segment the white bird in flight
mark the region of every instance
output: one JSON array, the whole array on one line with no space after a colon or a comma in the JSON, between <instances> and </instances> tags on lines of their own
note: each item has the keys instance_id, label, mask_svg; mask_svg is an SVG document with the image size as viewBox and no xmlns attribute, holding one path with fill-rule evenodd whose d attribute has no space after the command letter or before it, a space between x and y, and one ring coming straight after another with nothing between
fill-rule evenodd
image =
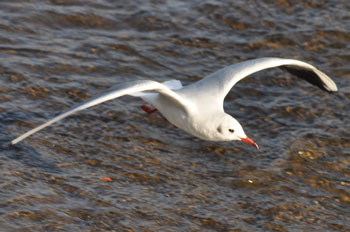
<instances>
[{"instance_id":1,"label":"white bird in flight","mask_svg":"<svg viewBox=\"0 0 350 232\"><path fill-rule=\"evenodd\" d=\"M247 137L241 125L235 118L224 112L223 102L225 97L234 85L243 78L261 70L278 67L307 81L325 91L329 92L333 92L337 91L337 86L328 76L313 66L304 62L292 59L270 58L260 58L242 62L225 67L202 79L187 86L182 86L181 82L177 80L172 80L162 83L150 80L139 80L131 82L118 84L107 90L98 96L92 98L74 107L39 126L12 140L12 144L16 144L27 137L48 126L74 113L104 102L126 95L139 97L156 108L152 111L144 105L143 109L150 114L157 110L171 123L183 130L191 134L204 140L213 141L232 141L237 140L242 141L259 148L257 144L251 139Z\"/></svg>"}]
</instances>

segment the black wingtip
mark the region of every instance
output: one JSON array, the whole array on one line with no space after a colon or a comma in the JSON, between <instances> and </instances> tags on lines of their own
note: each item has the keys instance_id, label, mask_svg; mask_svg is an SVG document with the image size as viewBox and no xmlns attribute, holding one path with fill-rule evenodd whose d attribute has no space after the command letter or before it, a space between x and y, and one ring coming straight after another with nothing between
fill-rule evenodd
<instances>
[{"instance_id":1,"label":"black wingtip","mask_svg":"<svg viewBox=\"0 0 350 232\"><path fill-rule=\"evenodd\" d=\"M285 65L287 66L283 66L280 68L309 82L310 83L329 93L333 93L338 91L336 84L325 74L322 72L316 69L310 69L299 66L291 65Z\"/></svg>"}]
</instances>

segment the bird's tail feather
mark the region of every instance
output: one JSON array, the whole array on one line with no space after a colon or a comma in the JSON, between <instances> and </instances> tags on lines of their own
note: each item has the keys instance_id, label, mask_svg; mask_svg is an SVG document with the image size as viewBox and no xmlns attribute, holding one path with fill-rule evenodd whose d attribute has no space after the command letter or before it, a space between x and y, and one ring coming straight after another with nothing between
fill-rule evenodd
<instances>
[{"instance_id":1,"label":"bird's tail feather","mask_svg":"<svg viewBox=\"0 0 350 232\"><path fill-rule=\"evenodd\" d=\"M169 88L173 90L181 89L183 87L180 81L178 80L173 79L168 81L162 82L162 84L163 84ZM139 97L146 101L146 102L150 102L147 100L150 99L156 95L157 93L142 92L139 92L135 93L129 94L130 96Z\"/></svg>"}]
</instances>

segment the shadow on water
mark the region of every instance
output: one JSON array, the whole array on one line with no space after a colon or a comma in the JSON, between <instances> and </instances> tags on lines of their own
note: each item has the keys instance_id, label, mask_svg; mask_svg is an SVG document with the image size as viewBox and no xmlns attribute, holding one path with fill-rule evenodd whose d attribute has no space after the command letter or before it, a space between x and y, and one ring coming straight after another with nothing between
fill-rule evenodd
<instances>
[{"instance_id":1,"label":"shadow on water","mask_svg":"<svg viewBox=\"0 0 350 232\"><path fill-rule=\"evenodd\" d=\"M1 152L2 156L14 161L22 163L25 167L29 168L38 169L39 171L54 174L59 174L63 172L60 169L55 163L55 161L50 161L49 157L44 157L40 154L33 148L23 142L19 144L13 145L11 144L11 140L15 138L11 135L9 131L9 127L15 122L22 121L28 121L28 117L24 116L23 112L0 112L0 122L1 120L0 129L1 133L0 136Z\"/></svg>"}]
</instances>

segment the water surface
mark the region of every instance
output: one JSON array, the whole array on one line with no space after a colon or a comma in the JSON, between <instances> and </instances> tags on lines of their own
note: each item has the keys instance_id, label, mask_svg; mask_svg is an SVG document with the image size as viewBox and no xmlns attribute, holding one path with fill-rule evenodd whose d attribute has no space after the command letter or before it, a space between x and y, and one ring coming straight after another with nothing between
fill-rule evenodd
<instances>
[{"instance_id":1,"label":"water surface","mask_svg":"<svg viewBox=\"0 0 350 232\"><path fill-rule=\"evenodd\" d=\"M350 64L350 2L345 0L313 1L298 3L289 0L269 1L174 1L170 0L128 1L31 0L27 1L0 1L0 227L2 231L313 231L350 231L350 225ZM243 80L230 92L225 102L225 109L240 121L248 135L260 145L260 151L240 142L208 142L197 139L171 125L159 114L148 115L138 107L144 103L138 98L124 97L81 112L32 136L15 146L8 145L12 139L74 105L117 83L142 79L162 81L175 78L187 85L231 63L267 56L294 58L309 62L332 77L339 87L339 93L328 94L295 77L277 70L264 71Z\"/></svg>"}]
</instances>

